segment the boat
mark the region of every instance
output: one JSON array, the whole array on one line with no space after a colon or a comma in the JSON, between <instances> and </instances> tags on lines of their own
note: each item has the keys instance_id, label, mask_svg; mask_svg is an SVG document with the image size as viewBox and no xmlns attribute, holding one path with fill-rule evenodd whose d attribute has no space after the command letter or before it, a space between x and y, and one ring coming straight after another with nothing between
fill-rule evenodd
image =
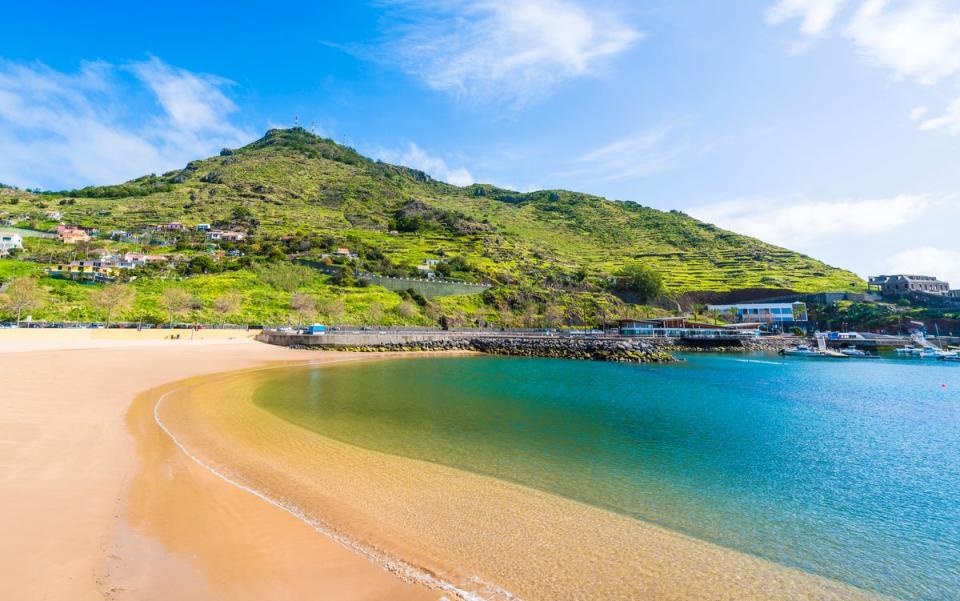
<instances>
[{"instance_id":1,"label":"boat","mask_svg":"<svg viewBox=\"0 0 960 601\"><path fill-rule=\"evenodd\" d=\"M787 356L820 356L819 350L814 349L808 345L804 344L799 344L789 349L780 349L779 354Z\"/></svg>"},{"instance_id":2,"label":"boat","mask_svg":"<svg viewBox=\"0 0 960 601\"><path fill-rule=\"evenodd\" d=\"M904 356L911 357L918 356L921 350L922 349L911 347L904 347L895 349L895 353L899 356Z\"/></svg>"},{"instance_id":3,"label":"boat","mask_svg":"<svg viewBox=\"0 0 960 601\"><path fill-rule=\"evenodd\" d=\"M860 358L867 359L878 358L877 355L864 351L855 347L848 347L850 348L841 349L840 352L844 355L848 357L855 358Z\"/></svg>"},{"instance_id":4,"label":"boat","mask_svg":"<svg viewBox=\"0 0 960 601\"><path fill-rule=\"evenodd\" d=\"M960 353L949 353L939 359L947 362L960 362Z\"/></svg>"},{"instance_id":5,"label":"boat","mask_svg":"<svg viewBox=\"0 0 960 601\"><path fill-rule=\"evenodd\" d=\"M919 354L920 357L924 359L943 359L947 357L951 357L956 356L956 353L949 352L945 351L935 348L924 348Z\"/></svg>"},{"instance_id":6,"label":"boat","mask_svg":"<svg viewBox=\"0 0 960 601\"><path fill-rule=\"evenodd\" d=\"M789 349L780 349L779 354L786 356L791 356L815 358L849 358L849 356L842 353L824 348L814 348L805 344L799 344L794 347Z\"/></svg>"}]
</instances>

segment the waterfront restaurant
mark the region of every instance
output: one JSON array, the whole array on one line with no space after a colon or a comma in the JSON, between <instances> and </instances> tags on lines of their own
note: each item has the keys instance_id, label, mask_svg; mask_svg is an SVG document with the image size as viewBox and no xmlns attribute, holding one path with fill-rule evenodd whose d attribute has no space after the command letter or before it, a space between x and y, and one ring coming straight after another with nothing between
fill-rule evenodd
<instances>
[{"instance_id":1,"label":"waterfront restaurant","mask_svg":"<svg viewBox=\"0 0 960 601\"><path fill-rule=\"evenodd\" d=\"M745 339L757 337L759 333L756 327L745 329L712 325L700 322L696 322L683 317L667 317L663 318L640 320L620 320L619 325L619 332L621 336L632 337L658 337L709 340L719 340Z\"/></svg>"},{"instance_id":2,"label":"waterfront restaurant","mask_svg":"<svg viewBox=\"0 0 960 601\"><path fill-rule=\"evenodd\" d=\"M802 302L792 303L748 303L724 305L708 305L708 311L718 311L726 317L733 314L736 322L755 322L788 325L808 322L808 317L806 304Z\"/></svg>"}]
</instances>

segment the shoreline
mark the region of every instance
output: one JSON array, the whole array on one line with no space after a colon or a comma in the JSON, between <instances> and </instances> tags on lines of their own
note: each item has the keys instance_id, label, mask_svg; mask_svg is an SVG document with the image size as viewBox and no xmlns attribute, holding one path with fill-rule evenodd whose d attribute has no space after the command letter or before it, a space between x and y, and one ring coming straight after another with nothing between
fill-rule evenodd
<instances>
[{"instance_id":1,"label":"shoreline","mask_svg":"<svg viewBox=\"0 0 960 601\"><path fill-rule=\"evenodd\" d=\"M164 436L141 431L156 454L142 454L128 416L137 399L172 382L265 365L321 359L318 354L279 349L234 336L236 340L160 340L144 337L63 339L29 330L0 332L0 372L5 386L0 401L0 484L5 492L0 502L0 564L8 597L25 600L284 599L295 593L341 598L368 599L437 600L436 592L406 582L316 532L285 513L195 468L181 452L163 455ZM126 509L127 495L145 467L152 472L159 494L152 499L151 514L134 516ZM168 538L144 530L135 519L149 518ZM247 591L230 589L230 581L247 582Z\"/></svg>"},{"instance_id":2,"label":"shoreline","mask_svg":"<svg viewBox=\"0 0 960 601\"><path fill-rule=\"evenodd\" d=\"M430 589L452 594L465 601L483 601L482 597L477 596L399 558L390 557L380 552L374 547L362 545L345 534L328 527L320 521L309 517L295 506L272 497L237 480L207 463L190 451L164 423L160 417L161 406L168 397L182 392L190 387L216 380L242 374L259 373L276 369L319 367L329 368L340 364L351 363L361 360L412 358L408 353L396 352L389 355L365 358L352 357L332 358L324 362L306 361L265 366L233 372L219 373L182 382L175 382L168 384L173 388L156 397L148 393L143 396L153 405L150 411L154 422L170 440L187 458L229 485L253 496L265 503L286 513L310 527L318 534L329 539L407 582L415 583ZM458 356L476 354L466 351L451 351L440 353L434 351L433 355ZM131 413L136 409L131 406Z\"/></svg>"},{"instance_id":3,"label":"shoreline","mask_svg":"<svg viewBox=\"0 0 960 601\"><path fill-rule=\"evenodd\" d=\"M229 402L217 412L201 401L209 396L200 381L193 393L169 400L174 404L161 410L199 456L197 460L229 475L256 494L278 497L305 521L319 520L326 530L351 533L350 540L385 553L389 557L410 558L421 570L466 588L479 582L497 582L498 591L482 585L460 598L515 599L574 599L589 596L713 599L719 590L738 599L877 599L881 596L731 550L650 524L519 485L426 462L371 451L309 433L240 402ZM218 380L218 391L235 392L229 381ZM300 473L294 466L304 460L301 449L311 449ZM240 421L259 424L252 434ZM233 375L242 381L250 372ZM323 470L330 463L339 468ZM527 556L536 548L536 558Z\"/></svg>"}]
</instances>

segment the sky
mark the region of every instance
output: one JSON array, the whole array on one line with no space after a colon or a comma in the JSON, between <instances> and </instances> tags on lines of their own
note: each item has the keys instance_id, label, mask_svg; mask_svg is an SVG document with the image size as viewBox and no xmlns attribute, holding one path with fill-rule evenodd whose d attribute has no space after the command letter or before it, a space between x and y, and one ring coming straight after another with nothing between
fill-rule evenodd
<instances>
[{"instance_id":1,"label":"sky","mask_svg":"<svg viewBox=\"0 0 960 601\"><path fill-rule=\"evenodd\" d=\"M960 3L950 0L387 0L364 2L236 2L226 3L179 2L17 3L4 7L0 43L0 182L25 188L59 189L120 182L149 173L160 173L258 138L269 128L299 124L376 158L417 168L458 186L482 181L521 191L564 188L676 210L867 275L902 272L936 275L960 285Z\"/></svg>"}]
</instances>

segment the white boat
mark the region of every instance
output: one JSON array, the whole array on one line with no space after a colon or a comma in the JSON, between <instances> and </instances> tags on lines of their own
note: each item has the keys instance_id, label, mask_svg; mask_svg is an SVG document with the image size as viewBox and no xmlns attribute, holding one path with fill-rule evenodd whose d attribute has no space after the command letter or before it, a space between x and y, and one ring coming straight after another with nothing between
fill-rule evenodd
<instances>
[{"instance_id":1,"label":"white boat","mask_svg":"<svg viewBox=\"0 0 960 601\"><path fill-rule=\"evenodd\" d=\"M792 348L788 349L782 349L779 354L791 356L820 356L820 351L812 348L808 345L800 344Z\"/></svg>"},{"instance_id":2,"label":"white boat","mask_svg":"<svg viewBox=\"0 0 960 601\"><path fill-rule=\"evenodd\" d=\"M960 362L960 353L956 353L954 352L941 357L941 360L949 362Z\"/></svg>"},{"instance_id":3,"label":"white boat","mask_svg":"<svg viewBox=\"0 0 960 601\"><path fill-rule=\"evenodd\" d=\"M839 351L844 355L853 358L877 358L877 355L858 349L855 347L850 347Z\"/></svg>"},{"instance_id":4,"label":"white boat","mask_svg":"<svg viewBox=\"0 0 960 601\"><path fill-rule=\"evenodd\" d=\"M916 348L912 347L904 347L895 349L895 353L899 356L904 356L911 357L919 355L921 349Z\"/></svg>"},{"instance_id":5,"label":"white boat","mask_svg":"<svg viewBox=\"0 0 960 601\"><path fill-rule=\"evenodd\" d=\"M848 358L848 355L825 349L823 350L813 348L805 344L800 344L790 349L781 349L780 355L816 358Z\"/></svg>"}]
</instances>

